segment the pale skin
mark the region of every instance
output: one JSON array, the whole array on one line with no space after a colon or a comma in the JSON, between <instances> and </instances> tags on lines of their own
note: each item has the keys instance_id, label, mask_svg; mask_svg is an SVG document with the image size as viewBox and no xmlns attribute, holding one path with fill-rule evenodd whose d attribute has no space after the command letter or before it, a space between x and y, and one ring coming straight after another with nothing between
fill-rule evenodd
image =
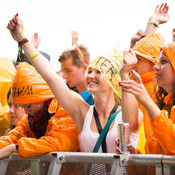
<instances>
[{"instance_id":1,"label":"pale skin","mask_svg":"<svg viewBox=\"0 0 175 175\"><path fill-rule=\"evenodd\" d=\"M158 25L166 23L169 21L170 17L168 13L169 7L167 3L163 3L159 6L158 4L156 7L154 13L150 16L149 21L153 22ZM156 33L157 28L152 24L147 24L146 28L143 35L147 35L151 34Z\"/></svg>"},{"instance_id":2,"label":"pale skin","mask_svg":"<svg viewBox=\"0 0 175 175\"><path fill-rule=\"evenodd\" d=\"M32 60L31 63L48 84L56 98L60 104L72 118L75 122L79 133L81 132L84 122L85 118L90 106L82 99L80 95L71 91L60 77L57 75L49 61L41 55ZM98 70L90 68L87 72L86 79L87 87L88 91L94 95L95 107L99 117L102 127L105 125L111 111L115 104L114 92L110 86L106 82L101 75ZM23 29L23 22L17 16L13 16L15 17L9 22L7 27L12 35L13 39L19 42L24 38ZM29 41L28 42L22 45L24 51L28 58L38 53ZM92 119L91 126L91 131L98 132L94 119ZM130 112L130 116L134 118L138 118L138 108L135 112L133 107L133 112ZM133 127L135 131L139 128ZM139 122L136 122L137 127ZM112 123L111 127L114 125ZM44 68L47 67L47 69Z\"/></svg>"},{"instance_id":3,"label":"pale skin","mask_svg":"<svg viewBox=\"0 0 175 175\"><path fill-rule=\"evenodd\" d=\"M69 89L62 79L56 74L52 66L49 61L48 61L41 55L39 55L39 56L31 61L32 64L35 68L41 75L46 81L57 99L60 104L73 119L75 122L77 126L79 132L81 132L84 121L86 114L89 109L89 105L83 100L79 94L75 93ZM113 90L109 89L104 92L98 91L94 96L96 109L98 114L100 118L107 119L115 103L114 99L114 95ZM21 20L16 16L9 22L7 29L8 28L9 29L13 38L18 42L22 40L24 36L23 31L23 24ZM30 42L27 43L23 45L23 49L28 58L38 53L34 48ZM107 98L104 97L106 96L110 97L109 96L109 94L112 94L112 98L111 95L110 95L111 101ZM47 67L47 70L42 68ZM102 107L102 103L104 106L106 107ZM95 72L95 70L92 71Z\"/></svg>"},{"instance_id":4,"label":"pale skin","mask_svg":"<svg viewBox=\"0 0 175 175\"><path fill-rule=\"evenodd\" d=\"M158 4L155 9L155 10L151 16L149 17L149 21L153 22L158 25L161 24L167 23L169 21L170 17L168 13L169 7L167 3L163 3L159 6ZM152 24L147 24L144 32L142 29L139 29L137 32L137 33L132 36L131 41L130 48L133 48L137 41L139 41L141 38L143 34L145 36L156 33L157 28Z\"/></svg>"}]
</instances>

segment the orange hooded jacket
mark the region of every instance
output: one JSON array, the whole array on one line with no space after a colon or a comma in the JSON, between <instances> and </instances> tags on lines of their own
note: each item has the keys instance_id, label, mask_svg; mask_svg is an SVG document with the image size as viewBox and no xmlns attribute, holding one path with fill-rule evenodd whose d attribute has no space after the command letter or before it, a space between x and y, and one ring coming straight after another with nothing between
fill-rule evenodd
<instances>
[{"instance_id":1,"label":"orange hooded jacket","mask_svg":"<svg viewBox=\"0 0 175 175\"><path fill-rule=\"evenodd\" d=\"M10 131L7 135L0 138L0 149L10 144L18 143L18 152L21 157L27 158L40 155L48 152L57 151L77 151L79 148L78 133L75 125L73 121L57 102L55 98L47 84L31 65L25 63L21 63L18 67L17 71L13 78L12 83L12 101L18 103L35 103L48 100L49 99L53 99L49 107L48 111L51 113L56 112L55 116L52 116L48 122L47 129L45 135L37 139L34 134L31 130L28 123L28 116L25 116L17 125L14 129Z\"/></svg>"},{"instance_id":2,"label":"orange hooded jacket","mask_svg":"<svg viewBox=\"0 0 175 175\"><path fill-rule=\"evenodd\" d=\"M145 149L147 154L159 154L174 155L175 153L175 106L171 107L170 118L167 110L162 110L160 116L159 116L151 122L152 131L147 139L146 146L145 144ZM167 96L166 96L164 101L165 103L169 101L169 100L172 95L172 93Z\"/></svg>"},{"instance_id":3,"label":"orange hooded jacket","mask_svg":"<svg viewBox=\"0 0 175 175\"><path fill-rule=\"evenodd\" d=\"M151 122L152 131L147 139L146 146L145 144L145 149L147 154L161 154L174 155L175 153L175 107L174 105L171 109L170 114L171 115L169 115L167 110L161 110L161 112L160 116L159 116ZM173 42L173 43L162 46L162 49L166 55L170 62L175 72L175 42ZM172 92L167 95L164 100L165 104L167 104L171 98L174 92Z\"/></svg>"},{"instance_id":4,"label":"orange hooded jacket","mask_svg":"<svg viewBox=\"0 0 175 175\"><path fill-rule=\"evenodd\" d=\"M13 63L10 59L5 57L1 57L0 60L0 137L3 134L6 129L8 129L8 128L10 124L9 112L9 108L7 100L7 95L11 85L11 81L13 76L16 71L15 67L14 67Z\"/></svg>"},{"instance_id":5,"label":"orange hooded jacket","mask_svg":"<svg viewBox=\"0 0 175 175\"><path fill-rule=\"evenodd\" d=\"M156 34L152 34L145 37L138 42L133 48L135 54L140 56L155 64L158 62L159 55L161 48L161 47L165 42L164 38L159 34L157 32ZM137 148L139 150L143 153L145 153L145 146L146 140L148 136L151 131L151 125L150 127L151 122L150 118L145 108L138 102L138 105L142 112L144 116L143 121L143 123L140 129L140 134L138 143ZM142 81L148 93L154 102L156 100L155 96L153 94L154 90L153 85L154 74L155 75L154 71L150 72L148 72L141 75ZM143 133L144 131L144 135Z\"/></svg>"}]
</instances>

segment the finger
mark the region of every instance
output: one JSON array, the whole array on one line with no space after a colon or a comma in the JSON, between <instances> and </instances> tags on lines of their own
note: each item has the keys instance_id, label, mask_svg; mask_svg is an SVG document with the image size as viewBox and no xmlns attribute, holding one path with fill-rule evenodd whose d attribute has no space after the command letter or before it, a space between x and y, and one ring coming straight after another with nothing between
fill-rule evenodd
<instances>
[{"instance_id":1,"label":"finger","mask_svg":"<svg viewBox=\"0 0 175 175\"><path fill-rule=\"evenodd\" d=\"M157 12L158 11L159 5L157 5L154 12Z\"/></svg>"},{"instance_id":2,"label":"finger","mask_svg":"<svg viewBox=\"0 0 175 175\"><path fill-rule=\"evenodd\" d=\"M10 23L14 28L16 25L16 24L13 18L11 21L10 19Z\"/></svg>"},{"instance_id":3,"label":"finger","mask_svg":"<svg viewBox=\"0 0 175 175\"><path fill-rule=\"evenodd\" d=\"M138 61L135 53L133 49L130 49L129 52L132 56L136 62Z\"/></svg>"},{"instance_id":4,"label":"finger","mask_svg":"<svg viewBox=\"0 0 175 175\"><path fill-rule=\"evenodd\" d=\"M142 83L142 80L140 76L136 71L132 70L131 69L131 73L135 78L138 83Z\"/></svg>"},{"instance_id":5,"label":"finger","mask_svg":"<svg viewBox=\"0 0 175 175\"><path fill-rule=\"evenodd\" d=\"M12 23L8 23L8 28L11 32L12 31L14 30L14 26L12 25L10 24Z\"/></svg>"},{"instance_id":6,"label":"finger","mask_svg":"<svg viewBox=\"0 0 175 175\"><path fill-rule=\"evenodd\" d=\"M126 54L128 55L125 55L124 59L124 63L128 64L132 64L133 62L131 57L130 59L130 55Z\"/></svg>"},{"instance_id":7,"label":"finger","mask_svg":"<svg viewBox=\"0 0 175 175\"><path fill-rule=\"evenodd\" d=\"M162 3L159 9L160 13L162 10L163 5L164 7L164 3Z\"/></svg>"}]
</instances>

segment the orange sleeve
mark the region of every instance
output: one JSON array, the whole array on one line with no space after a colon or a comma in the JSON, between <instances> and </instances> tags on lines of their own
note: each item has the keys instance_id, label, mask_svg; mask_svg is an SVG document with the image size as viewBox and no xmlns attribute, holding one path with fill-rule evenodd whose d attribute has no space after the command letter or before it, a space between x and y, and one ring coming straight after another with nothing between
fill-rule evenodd
<instances>
[{"instance_id":1,"label":"orange sleeve","mask_svg":"<svg viewBox=\"0 0 175 175\"><path fill-rule=\"evenodd\" d=\"M157 117L157 118L152 121L152 129L158 140L165 154L175 154L175 125L171 119L168 118L168 112L166 110L162 110L161 113L161 115ZM173 111L170 115L170 118L173 117L174 117L174 113ZM172 115L173 113L173 116Z\"/></svg>"},{"instance_id":2,"label":"orange sleeve","mask_svg":"<svg viewBox=\"0 0 175 175\"><path fill-rule=\"evenodd\" d=\"M7 134L7 136L4 136L0 137L0 149L2 149L2 148L7 146L8 145L16 143L18 143L19 139L22 137L30 137L34 136L29 127L28 122L28 118L27 116L23 116L25 117L18 123L16 127Z\"/></svg>"},{"instance_id":3,"label":"orange sleeve","mask_svg":"<svg viewBox=\"0 0 175 175\"><path fill-rule=\"evenodd\" d=\"M71 118L64 112L59 112L50 119L48 124L47 129L45 136L38 138L40 139L32 138L28 138L24 137L19 140L18 145L19 145L18 152L21 157L26 158L27 158L40 155L48 152L59 151L72 151L70 152L77 151L79 148L78 133L75 125Z\"/></svg>"}]
</instances>

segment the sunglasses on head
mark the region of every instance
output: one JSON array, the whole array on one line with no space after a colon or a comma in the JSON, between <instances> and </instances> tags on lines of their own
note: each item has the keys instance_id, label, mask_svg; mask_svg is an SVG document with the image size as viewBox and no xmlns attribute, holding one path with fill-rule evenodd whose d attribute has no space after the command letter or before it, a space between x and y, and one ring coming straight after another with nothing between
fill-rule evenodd
<instances>
[{"instance_id":1,"label":"sunglasses on head","mask_svg":"<svg viewBox=\"0 0 175 175\"><path fill-rule=\"evenodd\" d=\"M72 51L76 50L81 57L83 58L85 64L86 63L87 64L86 58L85 57L81 50L78 46L74 46L69 49L67 50Z\"/></svg>"}]
</instances>

